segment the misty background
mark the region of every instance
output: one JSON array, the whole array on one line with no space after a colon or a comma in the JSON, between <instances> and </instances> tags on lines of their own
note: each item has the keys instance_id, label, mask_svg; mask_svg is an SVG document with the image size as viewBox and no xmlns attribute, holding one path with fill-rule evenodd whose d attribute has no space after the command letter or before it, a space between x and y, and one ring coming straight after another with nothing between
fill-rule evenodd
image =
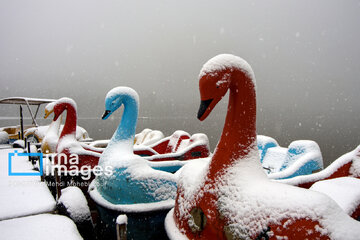
<instances>
[{"instance_id":1,"label":"misty background","mask_svg":"<svg viewBox=\"0 0 360 240\"><path fill-rule=\"evenodd\" d=\"M307 139L317 141L322 151L325 165L359 145L360 101L359 87L360 67L360 1L321 0L317 1L272 0L262 1L211 1L169 0L165 1L75 0L0 0L0 98L15 96L50 98L70 97L76 101L78 106L79 125L85 128L93 139L109 139L119 123L121 111L116 112L108 121L100 120L104 110L104 99L107 92L115 86L128 86L134 88L140 96L140 111L137 132L145 128L160 130L167 136L180 129L192 134L200 132L208 135L212 152L216 145L222 130L227 108L227 96L204 122L198 121L196 117L199 104L198 75L202 66L207 60L220 53L231 53L245 59L254 68L257 84L257 133L276 138L280 145L286 147L294 140ZM0 105L0 126L17 125L18 107ZM39 120L42 125L51 121ZM43 116L43 108L38 117Z\"/></svg>"}]
</instances>

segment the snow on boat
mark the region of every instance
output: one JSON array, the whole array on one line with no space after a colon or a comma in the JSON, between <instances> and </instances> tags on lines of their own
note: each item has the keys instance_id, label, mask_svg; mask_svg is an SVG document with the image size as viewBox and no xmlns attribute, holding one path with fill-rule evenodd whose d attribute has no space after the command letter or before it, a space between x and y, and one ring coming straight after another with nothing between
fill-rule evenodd
<instances>
[{"instance_id":1,"label":"snow on boat","mask_svg":"<svg viewBox=\"0 0 360 240\"><path fill-rule=\"evenodd\" d=\"M300 187L305 188L309 188L315 183L320 181L325 180L343 177L347 177L360 178L360 145L352 151L347 153L343 155L337 159L324 169L318 172L312 174L299 176L287 179L281 179L277 180L277 181L291 185Z\"/></svg>"},{"instance_id":2,"label":"snow on boat","mask_svg":"<svg viewBox=\"0 0 360 240\"><path fill-rule=\"evenodd\" d=\"M177 130L170 136L162 139L149 145L145 144L134 144L134 153L141 156L150 161L160 161L183 160L188 160L200 158L207 158L210 154L210 150L208 137L204 134L200 133L195 134L191 136L186 131Z\"/></svg>"},{"instance_id":3,"label":"snow on boat","mask_svg":"<svg viewBox=\"0 0 360 240\"><path fill-rule=\"evenodd\" d=\"M163 133L162 132L158 130L153 130L148 128L144 128L140 133L136 134L135 135L134 143L134 147L136 146L143 145L147 146L151 145L156 142L164 138L165 137Z\"/></svg>"},{"instance_id":4,"label":"snow on boat","mask_svg":"<svg viewBox=\"0 0 360 240\"><path fill-rule=\"evenodd\" d=\"M360 179L352 177L339 177L341 178L336 178L325 180L319 181L313 184L309 189L323 193L327 195L335 201L348 215L357 220L360 221Z\"/></svg>"}]
</instances>

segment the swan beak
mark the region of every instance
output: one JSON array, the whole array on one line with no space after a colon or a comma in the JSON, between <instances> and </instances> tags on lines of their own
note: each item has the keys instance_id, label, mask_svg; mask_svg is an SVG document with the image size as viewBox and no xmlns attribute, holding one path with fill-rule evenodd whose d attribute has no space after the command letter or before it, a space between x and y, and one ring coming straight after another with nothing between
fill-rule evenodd
<instances>
[{"instance_id":1,"label":"swan beak","mask_svg":"<svg viewBox=\"0 0 360 240\"><path fill-rule=\"evenodd\" d=\"M102 120L104 120L108 118L110 116L111 110L105 110L105 111L102 117Z\"/></svg>"},{"instance_id":2,"label":"swan beak","mask_svg":"<svg viewBox=\"0 0 360 240\"><path fill-rule=\"evenodd\" d=\"M197 118L201 121L205 119L206 118L208 114L207 113L204 117L204 115L209 106L213 100L214 99L210 99L206 100L202 100L200 104L200 106L198 112Z\"/></svg>"},{"instance_id":3,"label":"swan beak","mask_svg":"<svg viewBox=\"0 0 360 240\"><path fill-rule=\"evenodd\" d=\"M55 112L54 115L53 121L56 121L58 119L59 115L58 116Z\"/></svg>"},{"instance_id":4,"label":"swan beak","mask_svg":"<svg viewBox=\"0 0 360 240\"><path fill-rule=\"evenodd\" d=\"M47 111L49 110L45 109L45 113L44 118L45 120L53 111L54 110L50 111Z\"/></svg>"}]
</instances>

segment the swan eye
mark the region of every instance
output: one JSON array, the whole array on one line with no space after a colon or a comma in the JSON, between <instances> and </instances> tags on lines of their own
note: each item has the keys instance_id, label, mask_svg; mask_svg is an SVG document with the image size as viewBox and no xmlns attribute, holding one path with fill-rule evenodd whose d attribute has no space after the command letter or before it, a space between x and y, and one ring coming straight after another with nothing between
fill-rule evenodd
<instances>
[{"instance_id":1,"label":"swan eye","mask_svg":"<svg viewBox=\"0 0 360 240\"><path fill-rule=\"evenodd\" d=\"M111 104L113 106L115 106L119 104L120 99L118 98L117 98L113 100Z\"/></svg>"}]
</instances>

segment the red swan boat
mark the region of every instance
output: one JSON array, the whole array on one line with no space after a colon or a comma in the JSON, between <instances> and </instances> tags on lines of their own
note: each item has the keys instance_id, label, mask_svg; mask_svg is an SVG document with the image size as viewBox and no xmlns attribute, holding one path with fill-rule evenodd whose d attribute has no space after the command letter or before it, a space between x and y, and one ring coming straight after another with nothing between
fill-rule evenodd
<instances>
[{"instance_id":1,"label":"red swan boat","mask_svg":"<svg viewBox=\"0 0 360 240\"><path fill-rule=\"evenodd\" d=\"M252 70L246 61L238 57L227 54L221 54L208 61L201 70L199 84L201 99L201 104L198 115L199 120L204 120L229 89L230 92L228 110L224 127L221 137L210 163L202 162L190 163L185 166L179 177L177 196L174 209L167 216L165 226L170 239L341 239L357 239L360 235L360 223L348 216L332 199L321 193L269 180L262 169L259 158L256 141L256 103L255 78Z\"/></svg>"}]
</instances>

